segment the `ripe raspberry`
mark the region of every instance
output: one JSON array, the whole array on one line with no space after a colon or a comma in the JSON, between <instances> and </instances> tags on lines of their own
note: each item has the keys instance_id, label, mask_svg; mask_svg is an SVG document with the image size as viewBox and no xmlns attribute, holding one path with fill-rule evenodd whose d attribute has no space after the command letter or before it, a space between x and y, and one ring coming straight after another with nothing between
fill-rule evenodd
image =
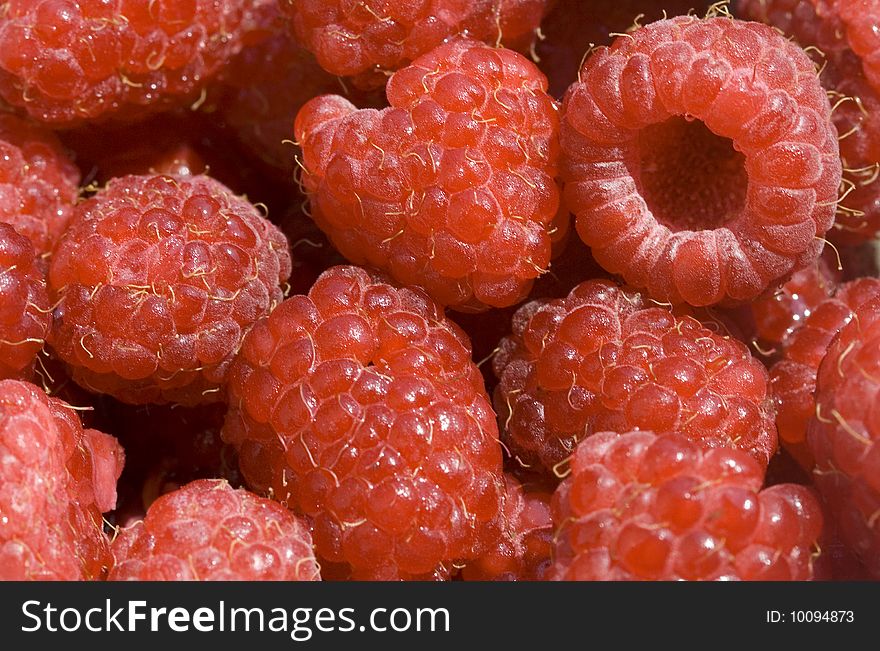
<instances>
[{"instance_id":1,"label":"ripe raspberry","mask_svg":"<svg viewBox=\"0 0 880 651\"><path fill-rule=\"evenodd\" d=\"M880 299L874 299L856 309L849 324L841 330L828 351L819 369L816 385L816 417L809 422L807 440L816 462L814 478L839 528L842 540L861 560L874 578L880 578L880 484L880 409Z\"/></svg>"},{"instance_id":2,"label":"ripe raspberry","mask_svg":"<svg viewBox=\"0 0 880 651\"><path fill-rule=\"evenodd\" d=\"M830 121L830 105L812 63L803 51L768 26L720 18L681 17L653 23L594 53L583 65L581 79L566 92L561 130L566 201L576 215L579 235L591 246L598 262L659 300L704 305L755 298L797 269L812 263L822 250L822 236L832 224L841 176L837 134Z\"/></svg>"},{"instance_id":3,"label":"ripe raspberry","mask_svg":"<svg viewBox=\"0 0 880 651\"><path fill-rule=\"evenodd\" d=\"M296 296L285 301L251 331L231 369L228 382L230 409L222 436L239 449L241 469L251 488L268 493L312 519L317 554L331 563L348 563L355 579L388 579L422 577L476 557L497 538L498 514L504 492L496 420L464 334L443 315L442 309L419 288L398 288L356 267L333 267L319 278L307 296Z\"/></svg>"},{"instance_id":4,"label":"ripe raspberry","mask_svg":"<svg viewBox=\"0 0 880 651\"><path fill-rule=\"evenodd\" d=\"M115 0L7 0L0 26L0 95L10 104L20 108L36 119L63 127L107 117L130 119L144 113L184 105L196 100L208 81L241 49L253 3L242 0L155 0L149 3Z\"/></svg>"},{"instance_id":5,"label":"ripe raspberry","mask_svg":"<svg viewBox=\"0 0 880 651\"><path fill-rule=\"evenodd\" d=\"M799 328L816 307L832 296L836 290L841 276L839 271L828 262L827 256L823 254L816 262L794 273L790 279L772 295L763 296L751 304L757 336L765 345L772 347L781 346Z\"/></svg>"},{"instance_id":6,"label":"ripe raspberry","mask_svg":"<svg viewBox=\"0 0 880 651\"><path fill-rule=\"evenodd\" d=\"M513 476L505 475L506 493L501 517L503 522L502 534L498 541L478 558L465 566L461 573L463 579L469 581L503 580L512 581L544 580L550 565L553 537L553 530L550 508L551 494L538 488L534 489L521 485Z\"/></svg>"},{"instance_id":7,"label":"ripe raspberry","mask_svg":"<svg viewBox=\"0 0 880 651\"><path fill-rule=\"evenodd\" d=\"M285 237L250 204L210 177L130 176L113 180L95 196L79 205L69 228L53 255L48 286L56 306L50 342L56 354L68 364L77 383L95 392L106 393L128 403L173 402L191 405L223 399L220 391L229 365L252 324L270 311L283 297L279 284L287 280L291 265Z\"/></svg>"},{"instance_id":8,"label":"ripe raspberry","mask_svg":"<svg viewBox=\"0 0 880 651\"><path fill-rule=\"evenodd\" d=\"M122 450L113 438L93 430L84 431L75 413L66 403L47 397L40 389L28 383L8 380L0 382L0 514L0 580L72 580L101 578L111 563L109 545L102 529L101 512L114 508L116 499L115 491L123 460Z\"/></svg>"},{"instance_id":9,"label":"ripe raspberry","mask_svg":"<svg viewBox=\"0 0 880 651\"><path fill-rule=\"evenodd\" d=\"M790 483L761 490L763 470L752 457L739 450L703 450L679 434L657 435L644 431L624 434L605 432L592 436L579 445L572 462L572 474L553 495L553 520L561 525L556 538L554 578L565 580L809 580L812 576L812 549L823 528L820 505L808 488Z\"/></svg>"},{"instance_id":10,"label":"ripe raspberry","mask_svg":"<svg viewBox=\"0 0 880 651\"><path fill-rule=\"evenodd\" d=\"M875 237L880 231L880 184L876 183L880 154L880 96L865 78L860 58L850 48L846 38L846 30L836 3L830 0L746 0L739 3L740 12L746 17L773 25L791 37L809 52L821 69L820 79L836 104L832 117L840 137L840 148L845 176L853 184L838 209L834 229L829 233L837 243L854 243Z\"/></svg>"},{"instance_id":11,"label":"ripe raspberry","mask_svg":"<svg viewBox=\"0 0 880 651\"><path fill-rule=\"evenodd\" d=\"M40 268L30 241L8 224L0 222L0 379L30 376L37 355L41 350L50 326L51 318L44 271Z\"/></svg>"},{"instance_id":12,"label":"ripe raspberry","mask_svg":"<svg viewBox=\"0 0 880 651\"><path fill-rule=\"evenodd\" d=\"M776 423L781 441L794 449L804 445L808 422L815 414L814 394L818 369L834 337L852 318L856 310L862 305L880 296L880 278L863 278L840 286L832 297L827 298L815 307L800 327L786 341L783 352L783 357L771 370L771 382L772 392L777 405ZM812 468L808 453L797 455L802 459L806 459L808 468Z\"/></svg>"},{"instance_id":13,"label":"ripe raspberry","mask_svg":"<svg viewBox=\"0 0 880 651\"><path fill-rule=\"evenodd\" d=\"M311 196L314 219L348 260L385 269L400 283L422 285L439 303L470 311L512 305L524 298L533 282L548 267L553 239L563 236L568 215L560 209L558 189L554 179L558 154L556 107L546 92L546 80L534 65L516 53L460 39L445 44L391 76L386 90L391 107L383 110L359 110L339 96L318 97L305 105L296 118L296 136L304 150L304 185Z\"/></svg>"},{"instance_id":14,"label":"ripe raspberry","mask_svg":"<svg viewBox=\"0 0 880 651\"><path fill-rule=\"evenodd\" d=\"M431 0L415 3L388 2L384 0L369 0L353 3L342 0L280 0L282 9L289 15L297 40L313 53L322 67L335 76L354 76L356 85L367 87L383 85L388 74L405 66L459 33L490 44L528 51L550 0L478 0L470 2L459 2L455 0Z\"/></svg>"},{"instance_id":15,"label":"ripe raspberry","mask_svg":"<svg viewBox=\"0 0 880 651\"><path fill-rule=\"evenodd\" d=\"M234 489L222 480L199 480L161 497L151 506L144 520L120 530L112 546L115 565L108 578L115 581L128 580L268 580L307 581L320 580L308 527L283 506L242 489Z\"/></svg>"},{"instance_id":16,"label":"ripe raspberry","mask_svg":"<svg viewBox=\"0 0 880 651\"><path fill-rule=\"evenodd\" d=\"M79 171L68 158L61 144L52 133L11 115L0 112L0 222L8 222L20 233L30 239L39 256L48 254L67 225L78 195Z\"/></svg>"},{"instance_id":17,"label":"ripe raspberry","mask_svg":"<svg viewBox=\"0 0 880 651\"><path fill-rule=\"evenodd\" d=\"M690 316L677 316L664 307L648 307L641 295L619 288L611 282L597 280L581 283L564 299L528 302L514 315L512 335L503 340L492 364L499 381L494 401L511 451L527 464L541 463L548 471L572 453L579 440L597 431L653 430L659 433L680 432L706 448L731 447L748 451L765 467L777 444L766 370L739 341L716 333Z\"/></svg>"}]
</instances>

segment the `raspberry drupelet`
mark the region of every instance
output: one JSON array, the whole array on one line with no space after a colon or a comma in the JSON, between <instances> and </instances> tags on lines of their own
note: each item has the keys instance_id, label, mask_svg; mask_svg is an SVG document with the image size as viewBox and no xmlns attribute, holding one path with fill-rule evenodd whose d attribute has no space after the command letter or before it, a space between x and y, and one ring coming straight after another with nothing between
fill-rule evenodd
<instances>
[{"instance_id":1,"label":"raspberry drupelet","mask_svg":"<svg viewBox=\"0 0 880 651\"><path fill-rule=\"evenodd\" d=\"M0 580L68 580L101 579L112 563L108 540L103 532L101 513L116 507L116 482L122 469L123 452L114 438L94 430L83 430L78 417L71 407L59 400L51 398L33 384L11 380L0 381L0 534Z\"/></svg>"},{"instance_id":2,"label":"raspberry drupelet","mask_svg":"<svg viewBox=\"0 0 880 651\"><path fill-rule=\"evenodd\" d=\"M469 311L508 306L522 300L550 262L552 243L567 231L568 215L560 206L560 193L555 181L559 148L557 107L546 93L546 78L522 55L458 38L435 49L392 76L386 90L391 107L381 110L358 110L341 96L323 96L306 103L296 118L296 135L303 148L303 183L310 196L314 219L348 260L381 268L402 284L419 284L443 305Z\"/></svg>"},{"instance_id":3,"label":"raspberry drupelet","mask_svg":"<svg viewBox=\"0 0 880 651\"><path fill-rule=\"evenodd\" d=\"M20 233L30 239L39 256L48 255L69 221L77 198L80 173L54 134L17 117L0 111L0 222L9 223Z\"/></svg>"},{"instance_id":4,"label":"raspberry drupelet","mask_svg":"<svg viewBox=\"0 0 880 651\"><path fill-rule=\"evenodd\" d=\"M831 266L824 254L816 262L794 273L790 279L773 294L763 296L752 303L749 307L753 316L756 338L771 349L770 354L775 353L804 322L816 307L831 297L836 290L841 279L841 273Z\"/></svg>"},{"instance_id":5,"label":"raspberry drupelet","mask_svg":"<svg viewBox=\"0 0 880 651\"><path fill-rule=\"evenodd\" d=\"M127 2L123 0L9 0L3 4L0 19L0 97L41 121L61 127L108 117L125 119L197 100L208 81L241 49L253 3L242 0L154 0L150 2Z\"/></svg>"},{"instance_id":6,"label":"raspberry drupelet","mask_svg":"<svg viewBox=\"0 0 880 651\"><path fill-rule=\"evenodd\" d=\"M49 341L54 351L68 366L76 383L94 392L109 394L127 403L170 402L191 405L222 400L221 384L246 332L284 298L280 285L287 280L292 266L285 236L252 205L210 177L149 175L116 178L90 199L79 204L70 226L53 255L49 278L50 297L56 306Z\"/></svg>"},{"instance_id":7,"label":"raspberry drupelet","mask_svg":"<svg viewBox=\"0 0 880 651\"><path fill-rule=\"evenodd\" d=\"M599 263L658 300L697 306L751 300L782 281L794 270L812 263L822 250L823 236L833 221L842 173L836 131L830 121L831 107L812 61L802 50L768 26L724 18L699 19L689 16L655 22L616 40L610 47L598 49L583 65L579 80L566 92L561 126L562 166L566 202L577 217L576 227Z\"/></svg>"},{"instance_id":8,"label":"raspberry drupelet","mask_svg":"<svg viewBox=\"0 0 880 651\"><path fill-rule=\"evenodd\" d=\"M551 493L538 487L524 486L512 475L505 475L506 491L502 515L502 528L499 540L480 556L460 570L462 579L468 581L536 581L545 579L550 566L553 541L553 525L550 510Z\"/></svg>"},{"instance_id":9,"label":"raspberry drupelet","mask_svg":"<svg viewBox=\"0 0 880 651\"><path fill-rule=\"evenodd\" d=\"M880 296L880 278L862 278L840 286L834 294L814 307L802 324L787 340L784 346L782 359L771 368L771 389L777 405L776 421L780 442L788 448L808 470L812 470L812 460L805 443L806 432L809 421L815 414L814 394L816 387L816 375L834 337L851 319L860 306Z\"/></svg>"},{"instance_id":10,"label":"raspberry drupelet","mask_svg":"<svg viewBox=\"0 0 880 651\"><path fill-rule=\"evenodd\" d=\"M880 164L880 95L865 76L862 59L850 47L840 9L846 4L825 0L742 0L737 6L743 17L773 25L792 38L812 56L821 71L820 80L835 103L832 118L840 136L840 149L847 189L838 208L834 227L828 234L835 242L850 244L874 238L880 231L880 183L876 183Z\"/></svg>"},{"instance_id":11,"label":"raspberry drupelet","mask_svg":"<svg viewBox=\"0 0 880 651\"><path fill-rule=\"evenodd\" d=\"M678 316L665 307L652 306L639 294L606 281L593 280L578 285L565 298L549 301L533 301L522 306L513 318L511 335L502 342L492 364L500 382L495 391L495 404L510 451L527 465L539 464L548 472L570 455L579 441L597 431L653 430L658 433L681 432L703 447L730 447L746 451L765 467L777 445L767 371L743 343L719 333L688 315Z\"/></svg>"},{"instance_id":12,"label":"raspberry drupelet","mask_svg":"<svg viewBox=\"0 0 880 651\"><path fill-rule=\"evenodd\" d=\"M874 579L880 579L880 447L880 299L873 299L855 310L849 323L834 340L819 368L816 384L816 411L808 426L807 441L815 459L814 480L829 508L829 514L835 519L841 539L860 559Z\"/></svg>"},{"instance_id":13,"label":"raspberry drupelet","mask_svg":"<svg viewBox=\"0 0 880 651\"><path fill-rule=\"evenodd\" d=\"M28 379L33 369L35 360L43 345L50 328L51 316L44 272L36 257L32 243L8 224L0 222L0 379L18 378Z\"/></svg>"},{"instance_id":14,"label":"raspberry drupelet","mask_svg":"<svg viewBox=\"0 0 880 651\"><path fill-rule=\"evenodd\" d=\"M229 411L222 436L238 448L242 475L254 491L270 494L311 519L317 554L330 563L348 565L354 579L394 579L447 575L453 565L473 560L498 539L499 514L505 491L496 419L464 334L420 288L399 288L355 266L334 267L320 276L308 294L288 298L250 332L230 372L228 386Z\"/></svg>"},{"instance_id":15,"label":"raspberry drupelet","mask_svg":"<svg viewBox=\"0 0 880 651\"><path fill-rule=\"evenodd\" d=\"M161 497L152 504L144 519L120 530L112 544L115 565L108 578L113 581L130 580L174 581L189 580L264 580L309 581L320 580L308 526L287 509L276 502L253 494L243 489L233 489L225 480L198 480Z\"/></svg>"},{"instance_id":16,"label":"raspberry drupelet","mask_svg":"<svg viewBox=\"0 0 880 651\"><path fill-rule=\"evenodd\" d=\"M500 45L526 52L534 42L542 18L551 0L479 0L468 2L453 0L433 0L411 3L370 0L354 3L343 0L280 0L281 7L288 15L297 40L313 53L322 67L333 75L355 77L354 84L367 88L384 84L388 74L402 68L452 37L461 34L496 46Z\"/></svg>"},{"instance_id":17,"label":"raspberry drupelet","mask_svg":"<svg viewBox=\"0 0 880 651\"><path fill-rule=\"evenodd\" d=\"M676 433L658 436L646 430L623 434L601 432L581 442L573 458L570 474L553 496L553 518L558 525L552 577L561 580L810 580L813 576L813 554L823 526L820 504L808 488L793 484L781 484L762 490L763 469L750 455L735 449L704 450Z\"/></svg>"}]
</instances>

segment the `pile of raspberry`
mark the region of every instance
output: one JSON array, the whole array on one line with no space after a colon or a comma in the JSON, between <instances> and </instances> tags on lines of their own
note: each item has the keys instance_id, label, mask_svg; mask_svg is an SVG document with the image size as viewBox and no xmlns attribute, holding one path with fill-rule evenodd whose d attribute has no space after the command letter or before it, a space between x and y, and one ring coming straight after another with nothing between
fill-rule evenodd
<instances>
[{"instance_id":1,"label":"pile of raspberry","mask_svg":"<svg viewBox=\"0 0 880 651\"><path fill-rule=\"evenodd\" d=\"M326 580L533 581L579 580L880 580L880 48L878 3L831 0L650 1L497 0L459 1L178 0L11 0L0 4L0 580Z\"/></svg>"}]
</instances>

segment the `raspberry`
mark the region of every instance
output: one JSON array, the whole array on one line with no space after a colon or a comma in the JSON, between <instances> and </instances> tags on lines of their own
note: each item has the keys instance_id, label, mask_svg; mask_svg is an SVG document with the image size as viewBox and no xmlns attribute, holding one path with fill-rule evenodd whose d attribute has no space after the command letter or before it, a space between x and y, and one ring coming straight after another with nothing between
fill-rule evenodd
<instances>
[{"instance_id":1,"label":"raspberry","mask_svg":"<svg viewBox=\"0 0 880 651\"><path fill-rule=\"evenodd\" d=\"M494 401L511 451L527 464L541 464L549 471L571 454L579 440L597 431L653 430L662 433L679 431L704 447L731 447L748 451L765 467L777 444L766 370L740 341L716 333L689 315L677 316L664 307L646 307L643 297L604 280L582 282L564 299L528 302L514 316L512 334L502 342L492 364L499 381Z\"/></svg>"},{"instance_id":2,"label":"raspberry","mask_svg":"<svg viewBox=\"0 0 880 651\"><path fill-rule=\"evenodd\" d=\"M342 0L281 0L281 7L290 17L297 40L313 53L322 67L335 76L355 76L355 84L364 87L384 85L386 75L405 66L454 35L463 34L480 41L526 51L532 43L549 0L478 0L471 2L457 2L453 0L430 0L411 4L378 0L369 0L353 3Z\"/></svg>"},{"instance_id":3,"label":"raspberry","mask_svg":"<svg viewBox=\"0 0 880 651\"><path fill-rule=\"evenodd\" d=\"M653 23L595 52L583 65L581 79L565 95L561 133L566 201L575 214L577 230L601 265L660 300L698 305L754 299L794 271L813 262L822 249L822 236L833 222L841 171L836 131L830 123L830 105L812 63L803 51L768 26L721 18L682 17Z\"/></svg>"},{"instance_id":4,"label":"raspberry","mask_svg":"<svg viewBox=\"0 0 880 651\"><path fill-rule=\"evenodd\" d=\"M280 286L288 277L292 266L284 236L249 203L209 177L159 176L127 176L114 180L93 197L79 205L70 226L53 255L49 279L50 296L57 305L49 341L57 355L67 363L77 384L98 393L106 393L128 403L173 402L191 405L223 399L219 389L246 332L284 298Z\"/></svg>"},{"instance_id":5,"label":"raspberry","mask_svg":"<svg viewBox=\"0 0 880 651\"><path fill-rule=\"evenodd\" d=\"M837 105L831 116L840 136L840 148L845 176L853 184L838 210L832 234L836 242L853 243L873 238L880 232L880 184L875 183L880 162L880 96L871 86L863 73L861 60L850 48L845 36L846 30L836 3L828 0L744 0L739 7L744 16L773 25L792 37L803 47L807 48L821 68L821 80Z\"/></svg>"},{"instance_id":6,"label":"raspberry","mask_svg":"<svg viewBox=\"0 0 880 651\"><path fill-rule=\"evenodd\" d=\"M60 142L52 133L11 115L0 112L0 222L8 222L20 233L30 239L39 256L48 254L66 226L78 195L79 171L68 158Z\"/></svg>"},{"instance_id":7,"label":"raspberry","mask_svg":"<svg viewBox=\"0 0 880 651\"><path fill-rule=\"evenodd\" d=\"M841 539L861 560L874 578L880 578L880 495L880 426L878 419L880 385L880 299L873 299L855 310L849 323L834 340L819 368L816 384L816 417L809 422L807 441L816 461L814 479L839 527Z\"/></svg>"},{"instance_id":8,"label":"raspberry","mask_svg":"<svg viewBox=\"0 0 880 651\"><path fill-rule=\"evenodd\" d=\"M10 0L5 3L0 28L0 97L40 121L63 127L104 118L131 119L145 113L195 101L209 80L241 49L253 3L237 0L156 0L149 3L112 0Z\"/></svg>"},{"instance_id":9,"label":"raspberry","mask_svg":"<svg viewBox=\"0 0 880 651\"><path fill-rule=\"evenodd\" d=\"M143 520L120 530L112 546L115 565L108 578L115 581L126 580L271 580L304 581L320 580L308 527L283 506L242 489L234 489L222 480L199 480L161 497L152 505Z\"/></svg>"},{"instance_id":10,"label":"raspberry","mask_svg":"<svg viewBox=\"0 0 880 651\"><path fill-rule=\"evenodd\" d=\"M777 406L777 427L780 440L791 447L799 447L804 445L808 422L815 414L814 392L816 387L816 374L834 337L852 318L855 311L862 305L875 298L880 297L880 278L863 278L840 286L833 296L821 302L810 312L800 328L795 331L785 343L782 360L771 368L771 385ZM812 467L807 456L807 466Z\"/></svg>"},{"instance_id":11,"label":"raspberry","mask_svg":"<svg viewBox=\"0 0 880 651\"><path fill-rule=\"evenodd\" d=\"M822 255L816 263L794 273L790 279L772 295L763 296L750 305L756 328L756 334L762 341L771 346L777 346L785 343L788 339L803 323L816 307L832 296L837 288L841 274L827 261L827 255Z\"/></svg>"},{"instance_id":12,"label":"raspberry","mask_svg":"<svg viewBox=\"0 0 880 651\"><path fill-rule=\"evenodd\" d=\"M249 333L229 374L228 388L230 409L223 431L224 439L239 448L241 470L253 491L268 493L312 519L317 554L330 563L346 563L355 579L395 579L447 573L452 564L474 559L497 538L497 521L504 490L495 417L464 334L443 315L442 308L418 288L398 288L356 267L335 267L322 274L308 294L287 299Z\"/></svg>"},{"instance_id":13,"label":"raspberry","mask_svg":"<svg viewBox=\"0 0 880 651\"><path fill-rule=\"evenodd\" d=\"M74 411L65 403L48 397L34 385L12 380L0 381L0 514L0 580L72 580L101 578L112 562L108 541L102 530L101 512L114 508L116 499L115 491L123 460L122 450L113 438L93 430L84 431Z\"/></svg>"},{"instance_id":14,"label":"raspberry","mask_svg":"<svg viewBox=\"0 0 880 651\"><path fill-rule=\"evenodd\" d=\"M550 508L551 493L523 486L512 476L506 475L506 492L502 515L504 524L499 541L475 560L462 569L462 579L469 581L492 580L516 581L544 580L550 565L550 557L552 549L553 530Z\"/></svg>"},{"instance_id":15,"label":"raspberry","mask_svg":"<svg viewBox=\"0 0 880 651\"><path fill-rule=\"evenodd\" d=\"M460 39L445 44L394 74L386 87L391 107L383 110L359 110L340 96L323 96L306 103L296 118L296 137L303 147L305 170L303 182L311 197L314 218L340 252L353 262L367 264L387 270L400 284L419 284L442 304L469 311L513 305L526 296L533 282L549 265L553 238L563 236L568 215L559 206L559 192L554 179L558 154L556 107L546 92L546 80L532 63L515 53Z\"/></svg>"},{"instance_id":16,"label":"raspberry","mask_svg":"<svg viewBox=\"0 0 880 651\"><path fill-rule=\"evenodd\" d=\"M579 445L572 462L571 476L562 483L553 498L553 521L561 523L555 551L554 578L566 580L809 580L812 576L812 549L822 530L821 506L807 487L783 483L760 491L764 471L749 454L734 449L703 450L680 435L641 431L624 434L605 432L592 436Z\"/></svg>"},{"instance_id":17,"label":"raspberry","mask_svg":"<svg viewBox=\"0 0 880 651\"><path fill-rule=\"evenodd\" d=\"M38 264L31 242L8 224L0 222L0 379L30 376L37 355L41 350L50 326L51 317L44 273Z\"/></svg>"}]
</instances>

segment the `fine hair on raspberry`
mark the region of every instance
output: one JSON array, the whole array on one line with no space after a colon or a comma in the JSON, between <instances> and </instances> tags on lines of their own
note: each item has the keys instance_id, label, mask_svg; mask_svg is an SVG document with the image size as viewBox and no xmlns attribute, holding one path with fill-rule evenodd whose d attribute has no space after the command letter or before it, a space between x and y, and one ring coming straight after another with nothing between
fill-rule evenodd
<instances>
[{"instance_id":1,"label":"fine hair on raspberry","mask_svg":"<svg viewBox=\"0 0 880 651\"><path fill-rule=\"evenodd\" d=\"M292 272L286 237L254 207L208 176L143 175L116 178L94 196L79 204L70 226L53 255L49 277L50 296L55 303L53 328L49 339L53 350L68 366L76 383L94 392L109 394L128 403L169 402L191 405L221 400L225 374L247 331L283 299L282 285Z\"/></svg>"},{"instance_id":2,"label":"fine hair on raspberry","mask_svg":"<svg viewBox=\"0 0 880 651\"><path fill-rule=\"evenodd\" d=\"M842 172L836 131L831 121L831 106L810 57L771 27L732 19L685 16L652 23L593 53L584 63L578 80L565 95L561 133L566 201L576 216L576 228L600 264L661 301L702 305L751 300L784 281L791 272L812 263L822 250L824 235L833 223Z\"/></svg>"}]
</instances>

